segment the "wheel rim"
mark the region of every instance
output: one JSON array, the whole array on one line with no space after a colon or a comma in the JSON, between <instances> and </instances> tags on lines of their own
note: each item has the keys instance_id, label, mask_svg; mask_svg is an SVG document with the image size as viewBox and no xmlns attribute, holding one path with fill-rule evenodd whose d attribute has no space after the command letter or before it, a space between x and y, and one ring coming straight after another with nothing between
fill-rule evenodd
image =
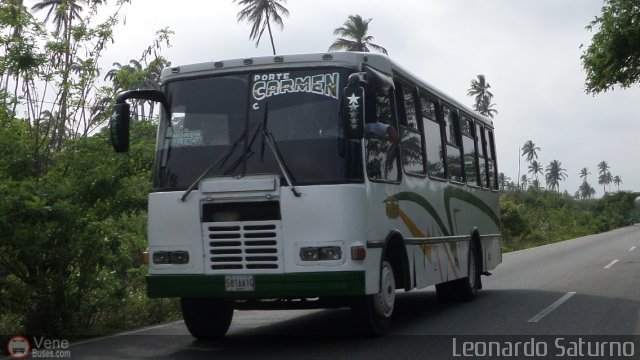
<instances>
[{"instance_id":1,"label":"wheel rim","mask_svg":"<svg viewBox=\"0 0 640 360\"><path fill-rule=\"evenodd\" d=\"M390 265L386 262L384 262L381 271L381 288L379 293L374 296L376 312L383 317L390 317L393 312L395 300L395 281L393 271Z\"/></svg>"}]
</instances>

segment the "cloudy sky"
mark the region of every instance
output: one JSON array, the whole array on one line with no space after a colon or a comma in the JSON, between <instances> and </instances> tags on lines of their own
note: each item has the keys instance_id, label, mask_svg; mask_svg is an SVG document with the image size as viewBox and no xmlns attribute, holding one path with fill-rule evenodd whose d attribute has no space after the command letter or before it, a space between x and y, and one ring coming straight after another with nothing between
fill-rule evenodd
<instances>
[{"instance_id":1,"label":"cloudy sky","mask_svg":"<svg viewBox=\"0 0 640 360\"><path fill-rule=\"evenodd\" d=\"M518 175L519 148L529 139L541 148L539 161L546 167L551 160L559 160L569 176L560 188L574 194L581 182L578 173L584 166L590 169L589 181L600 197L604 190L597 183L597 164L604 159L610 164L612 174L622 176L622 190L640 190L640 167L633 155L640 146L640 91L637 86L593 96L584 93L585 76L580 63L580 44L589 45L592 34L584 28L601 11L602 0L297 0L289 0L285 3L291 14L284 21L284 30L273 30L278 54L325 52L334 40L333 29L342 25L348 16L354 14L373 19L370 25L370 34L374 36L374 42L387 48L389 55L416 75L471 107L473 99L466 95L471 79L483 73L491 85L498 113L495 119L499 169L515 181ZM171 39L172 47L162 52L174 65L272 54L267 35L258 47L249 39L250 25L235 21L240 8L230 0L182 0L178 2L135 0L125 10L126 22L116 30L116 41L103 61L108 69L114 61L124 63L136 57L152 42L156 30L167 27L175 32ZM522 173L526 172L526 164L522 163Z\"/></svg>"}]
</instances>

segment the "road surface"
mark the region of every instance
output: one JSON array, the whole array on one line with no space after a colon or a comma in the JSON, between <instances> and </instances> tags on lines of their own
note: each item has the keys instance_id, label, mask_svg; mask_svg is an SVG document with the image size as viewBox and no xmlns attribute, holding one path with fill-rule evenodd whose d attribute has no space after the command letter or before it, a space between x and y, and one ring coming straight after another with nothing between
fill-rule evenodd
<instances>
[{"instance_id":1,"label":"road surface","mask_svg":"<svg viewBox=\"0 0 640 360\"><path fill-rule=\"evenodd\" d=\"M439 303L433 288L398 295L392 328L389 335L377 339L359 336L351 311L345 309L281 311L236 311L228 336L221 341L206 343L195 341L180 321L108 337L72 344L70 350L72 358L93 359L337 359L432 359L460 357L482 358L488 354L487 341L500 342L496 351L505 351L519 341L545 353L551 359L558 355L571 355L570 350L587 352L585 343L600 351L602 344L618 343L628 352L633 345L633 357L626 357L618 351L620 358L640 358L640 336L621 337L617 335L640 335L640 224L605 233L526 250L505 254L503 262L490 277L483 277L484 288L475 301L468 303ZM524 357L525 348L519 348L518 357Z\"/></svg>"}]
</instances>

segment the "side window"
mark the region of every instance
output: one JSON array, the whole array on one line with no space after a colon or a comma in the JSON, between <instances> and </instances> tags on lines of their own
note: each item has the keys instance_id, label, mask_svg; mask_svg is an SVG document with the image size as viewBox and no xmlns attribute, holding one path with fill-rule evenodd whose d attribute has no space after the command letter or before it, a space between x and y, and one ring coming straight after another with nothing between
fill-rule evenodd
<instances>
[{"instance_id":1,"label":"side window","mask_svg":"<svg viewBox=\"0 0 640 360\"><path fill-rule=\"evenodd\" d=\"M462 116L462 136L464 155L464 170L466 177L467 185L479 186L479 180L476 153L476 145L475 147L476 140L474 123L472 119L466 116Z\"/></svg>"},{"instance_id":2,"label":"side window","mask_svg":"<svg viewBox=\"0 0 640 360\"><path fill-rule=\"evenodd\" d=\"M400 178L400 170L398 164L398 146L394 145L387 137L379 136L367 132L365 140L366 144L366 161L367 175L371 180L378 181L397 182ZM368 103L366 112L369 111L367 118L367 123L376 122L391 125L393 125L393 113L392 100L393 91L389 90L388 94L379 94L367 93L366 100ZM376 116L369 116L374 113Z\"/></svg>"},{"instance_id":3,"label":"side window","mask_svg":"<svg viewBox=\"0 0 640 360\"><path fill-rule=\"evenodd\" d=\"M487 131L488 137L488 142L487 147L488 145L488 174L490 186L492 190L498 190L498 183L496 159L495 145L494 140L493 131L489 130Z\"/></svg>"},{"instance_id":4,"label":"side window","mask_svg":"<svg viewBox=\"0 0 640 360\"><path fill-rule=\"evenodd\" d=\"M487 144L485 132L484 128L481 124L476 124L476 134L478 147L478 163L480 175L480 183L483 188L489 188L489 181L487 167Z\"/></svg>"},{"instance_id":5,"label":"side window","mask_svg":"<svg viewBox=\"0 0 640 360\"><path fill-rule=\"evenodd\" d=\"M427 159L427 167L429 175L437 178L446 179L446 174L444 158L444 150L442 136L442 124L439 120L437 114L437 103L434 99L430 98L424 93L420 91L420 100L422 120L425 136L425 140Z\"/></svg>"},{"instance_id":6,"label":"side window","mask_svg":"<svg viewBox=\"0 0 640 360\"><path fill-rule=\"evenodd\" d=\"M462 183L464 182L463 171L463 161L461 149L461 142L460 125L457 114L451 108L444 106L443 112L446 131L447 151L447 163L449 178L452 181Z\"/></svg>"},{"instance_id":7,"label":"side window","mask_svg":"<svg viewBox=\"0 0 640 360\"><path fill-rule=\"evenodd\" d=\"M416 92L412 87L402 83L397 89L400 121L402 153L401 154L402 162L405 172L409 174L424 176L426 173L424 159L424 143L421 130L417 121L416 106Z\"/></svg>"}]
</instances>

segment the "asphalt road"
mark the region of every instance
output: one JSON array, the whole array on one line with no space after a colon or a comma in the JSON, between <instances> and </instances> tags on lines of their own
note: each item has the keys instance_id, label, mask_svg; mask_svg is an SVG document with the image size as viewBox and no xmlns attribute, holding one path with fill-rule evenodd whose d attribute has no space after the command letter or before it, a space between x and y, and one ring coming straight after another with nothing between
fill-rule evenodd
<instances>
[{"instance_id":1,"label":"asphalt road","mask_svg":"<svg viewBox=\"0 0 640 360\"><path fill-rule=\"evenodd\" d=\"M484 288L475 301L468 303L439 303L433 288L398 295L393 324L389 335L377 338L360 337L351 312L347 309L284 311L237 311L227 337L220 341L208 343L199 342L190 337L182 321L74 344L69 349L73 359L289 359L431 359L466 358L489 358L486 341L500 342L499 351L512 350L515 343L530 344L539 354L557 359L557 355L579 355L588 351L581 341L600 351L603 343L614 342L626 347L619 357L640 359L640 224L601 234L584 237L546 246L505 254L503 262L490 277L483 277ZM523 346L519 351L518 358L525 358ZM626 357L630 350L633 345L633 357ZM465 342L470 350L465 352ZM610 358L606 356L586 358Z\"/></svg>"}]
</instances>

